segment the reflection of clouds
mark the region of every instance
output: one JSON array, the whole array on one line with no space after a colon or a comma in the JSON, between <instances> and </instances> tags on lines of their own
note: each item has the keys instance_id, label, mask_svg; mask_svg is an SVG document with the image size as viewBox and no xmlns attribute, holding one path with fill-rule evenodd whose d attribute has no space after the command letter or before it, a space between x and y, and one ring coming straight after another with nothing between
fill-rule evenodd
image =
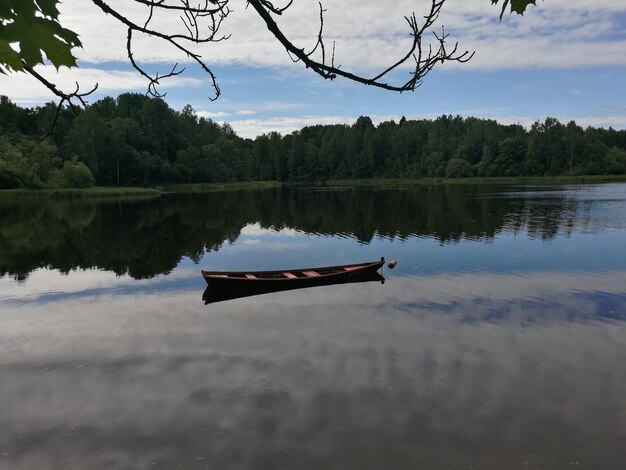
<instances>
[{"instance_id":1,"label":"reflection of clouds","mask_svg":"<svg viewBox=\"0 0 626 470\"><path fill-rule=\"evenodd\" d=\"M305 247L310 243L309 236L302 232L291 228L285 227L278 229L273 227L269 228L264 228L258 223L249 224L241 229L241 243L236 247L237 253L251 249L258 250L260 246L264 252L281 252L297 250Z\"/></svg>"},{"instance_id":2,"label":"reflection of clouds","mask_svg":"<svg viewBox=\"0 0 626 470\"><path fill-rule=\"evenodd\" d=\"M295 241L291 242L285 241L248 240L243 242L243 246L238 247L238 251L244 251L251 248L255 250L261 249L265 252L281 252L307 248L309 244L305 241Z\"/></svg>"},{"instance_id":3,"label":"reflection of clouds","mask_svg":"<svg viewBox=\"0 0 626 470\"><path fill-rule=\"evenodd\" d=\"M256 236L272 235L287 236L291 237L303 234L303 233L291 228L285 227L280 229L276 229L272 228L270 229L262 228L258 222L253 224L249 224L243 227L240 231L241 235Z\"/></svg>"},{"instance_id":4,"label":"reflection of clouds","mask_svg":"<svg viewBox=\"0 0 626 470\"><path fill-rule=\"evenodd\" d=\"M86 270L73 270L63 275L57 270L41 268L30 272L28 278L16 284L14 280L7 276L0 278L0 300L22 300L29 297L50 293L67 293L78 292L96 287L103 287L114 288L128 284L131 278L127 275L119 276L110 271L90 269Z\"/></svg>"},{"instance_id":5,"label":"reflection of clouds","mask_svg":"<svg viewBox=\"0 0 626 470\"><path fill-rule=\"evenodd\" d=\"M576 460L592 468L613 468L626 457L622 439L626 432L626 370L616 366L626 361L624 322L581 321L598 291L612 297L624 312L626 272L606 272L593 274L541 273L525 276L477 273L389 279L385 285L370 283L286 292L206 306L201 305L201 292L119 296L49 302L44 310L32 305L11 305L0 312L0 448L10 450L0 460L8 468L53 468L60 458L68 468L141 468L153 465L163 468L435 468L462 468L470 461L475 468L521 468L524 461L537 468L544 462L557 462L548 468L561 468ZM539 309L545 321L534 323L516 321L521 314L531 318ZM498 312L511 313L489 322L465 322L466 317L493 318Z\"/></svg>"},{"instance_id":6,"label":"reflection of clouds","mask_svg":"<svg viewBox=\"0 0 626 470\"><path fill-rule=\"evenodd\" d=\"M258 223L249 224L241 229L241 243L236 246L237 253L251 249L257 250L261 247L264 252L277 252L290 251L300 249L308 243L306 235L302 232L291 228L285 227L279 229L273 228L264 228Z\"/></svg>"},{"instance_id":7,"label":"reflection of clouds","mask_svg":"<svg viewBox=\"0 0 626 470\"><path fill-rule=\"evenodd\" d=\"M506 191L489 196L496 198L504 198L519 199L524 201L524 210L517 213L508 214L503 228L517 233L521 227L532 236L540 235L545 238L551 238L559 233L569 236L576 231L583 233L604 233L610 230L623 230L626 226L626 205L622 203L626 200L626 184L622 183L605 184L538 187L526 186L520 191Z\"/></svg>"},{"instance_id":8,"label":"reflection of clouds","mask_svg":"<svg viewBox=\"0 0 626 470\"><path fill-rule=\"evenodd\" d=\"M118 276L111 271L92 269L80 270L76 269L65 274L55 269L41 268L31 271L26 279L17 283L9 276L0 277L0 305L4 302L23 302L41 299L52 296L59 296L63 297L76 294L93 296L102 295L103 292L118 293L132 289L147 288L163 283L173 284L185 279L199 278L199 269L195 266L179 266L173 273L156 276L150 280L137 283L128 275Z\"/></svg>"},{"instance_id":9,"label":"reflection of clouds","mask_svg":"<svg viewBox=\"0 0 626 470\"><path fill-rule=\"evenodd\" d=\"M482 298L501 301L516 299L533 299L540 300L557 296L569 296L579 293L601 292L619 294L626 294L626 271L570 272L558 272L546 271L508 274L495 274L486 272L421 276L415 276L404 278L392 278L392 284L399 283L394 289L400 292L410 293L413 298L426 301L448 303L452 301Z\"/></svg>"},{"instance_id":10,"label":"reflection of clouds","mask_svg":"<svg viewBox=\"0 0 626 470\"><path fill-rule=\"evenodd\" d=\"M358 298L346 297L341 289L325 288L324 297L336 307L340 306L349 309L356 305L394 305L398 308L412 308L418 305L443 306L454 309L461 303L490 302L536 302L540 305L547 302L580 302L584 299L606 299L613 295L626 296L626 271L605 270L595 272L564 272L543 271L497 274L489 272L446 273L417 276L395 276L387 270L390 282L383 288L370 285L367 296ZM0 278L1 301L12 303L22 303L40 300L64 300L72 297L93 298L110 295L133 295L167 290L172 295L183 287L187 290L195 285L204 288L204 283L199 281L191 285L186 284L200 279L199 268L196 264L188 266L179 266L173 273L133 284L128 276L117 276L113 273L96 270L76 270L64 275L55 270L41 269L32 272L28 279L18 284L8 277ZM283 251L300 248L297 244L276 242L263 244L263 251ZM296 293L288 294L282 293L278 300L283 305L297 307L302 300ZM254 304L276 301L274 296L262 296L251 299ZM258 249L257 245L253 242L240 245L235 255L248 248ZM180 285L180 281L187 281L185 285Z\"/></svg>"}]
</instances>

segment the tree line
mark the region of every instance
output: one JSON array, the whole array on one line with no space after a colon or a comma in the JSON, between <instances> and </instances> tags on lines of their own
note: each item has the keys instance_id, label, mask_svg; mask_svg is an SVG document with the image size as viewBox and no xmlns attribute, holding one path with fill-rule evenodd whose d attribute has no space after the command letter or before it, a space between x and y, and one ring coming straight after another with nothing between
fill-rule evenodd
<instances>
[{"instance_id":1,"label":"tree line","mask_svg":"<svg viewBox=\"0 0 626 470\"><path fill-rule=\"evenodd\" d=\"M4 96L0 97L0 188L22 188L154 185L177 183L203 183L249 181L317 182L336 179L501 176L542 176L626 173L626 131L591 127L583 128L572 121L565 125L554 118L536 121L529 130L520 125L502 125L493 120L446 115L434 119L387 121L376 126L369 117L361 117L352 125L316 125L285 135L271 133L248 139L239 137L228 123L221 124L197 115L189 104L177 112L161 99L134 93L124 93L116 98L106 97L75 113L65 107L59 111L53 103L33 108L20 107Z\"/></svg>"}]
</instances>

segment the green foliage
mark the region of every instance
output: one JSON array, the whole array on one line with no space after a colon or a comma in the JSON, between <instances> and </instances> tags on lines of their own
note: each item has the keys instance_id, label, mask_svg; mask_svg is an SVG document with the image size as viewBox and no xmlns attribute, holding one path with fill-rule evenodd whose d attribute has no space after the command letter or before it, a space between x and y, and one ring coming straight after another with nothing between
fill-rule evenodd
<instances>
[{"instance_id":1,"label":"green foliage","mask_svg":"<svg viewBox=\"0 0 626 470\"><path fill-rule=\"evenodd\" d=\"M457 158L453 158L447 163L446 168L446 178L458 178L472 176L472 170L471 166L469 162L465 160Z\"/></svg>"},{"instance_id":2,"label":"green foliage","mask_svg":"<svg viewBox=\"0 0 626 470\"><path fill-rule=\"evenodd\" d=\"M59 13L57 7L58 0L0 0L0 73L5 74L9 71L22 71L25 66L31 67L44 62L43 53L46 57L57 69L62 66L76 67L76 61L71 51L73 47L80 47L81 43L76 33L61 26L58 20Z\"/></svg>"},{"instance_id":3,"label":"green foliage","mask_svg":"<svg viewBox=\"0 0 626 470\"><path fill-rule=\"evenodd\" d=\"M614 147L609 149L607 157L606 167L608 174L626 174L626 150L621 148Z\"/></svg>"},{"instance_id":4,"label":"green foliage","mask_svg":"<svg viewBox=\"0 0 626 470\"><path fill-rule=\"evenodd\" d=\"M62 168L53 170L53 171L50 177L50 186L58 188L89 188L94 186L95 182L95 178L87 166L82 162L78 161L74 156L71 160L67 161L63 164Z\"/></svg>"},{"instance_id":5,"label":"green foliage","mask_svg":"<svg viewBox=\"0 0 626 470\"><path fill-rule=\"evenodd\" d=\"M508 6L510 5L510 9L511 13L516 13L520 15L523 15L529 5L536 5L536 0L503 0L502 5L502 10L500 16L500 20L506 12ZM492 4L497 4L501 0L491 0Z\"/></svg>"},{"instance_id":6,"label":"green foliage","mask_svg":"<svg viewBox=\"0 0 626 470\"><path fill-rule=\"evenodd\" d=\"M12 142L4 136L0 136L0 189L30 188L37 189L43 187L43 181L49 172L53 161L49 155L55 151L50 144L44 145L40 148L35 150L30 142Z\"/></svg>"},{"instance_id":7,"label":"green foliage","mask_svg":"<svg viewBox=\"0 0 626 470\"><path fill-rule=\"evenodd\" d=\"M39 143L40 129L46 129L53 109L48 105L33 109L21 108L0 97L0 150L1 186L7 188L35 188L50 185L76 187L75 179L62 177L61 162L69 155L73 155L88 168L98 186L152 186L168 184L195 184L269 180L301 183L343 179L538 176L624 174L623 152L626 147L626 131L590 128L584 129L572 122L565 125L553 118L535 122L528 131L519 125L500 125L496 121L447 115L433 120L386 122L375 125L369 117L361 117L352 125L315 125L284 136L274 133L251 140L238 137L230 126L198 117L188 105L180 112L174 111L162 100L126 93L116 99L108 98L98 101L78 115L61 113L59 126L52 138Z\"/></svg>"}]
</instances>

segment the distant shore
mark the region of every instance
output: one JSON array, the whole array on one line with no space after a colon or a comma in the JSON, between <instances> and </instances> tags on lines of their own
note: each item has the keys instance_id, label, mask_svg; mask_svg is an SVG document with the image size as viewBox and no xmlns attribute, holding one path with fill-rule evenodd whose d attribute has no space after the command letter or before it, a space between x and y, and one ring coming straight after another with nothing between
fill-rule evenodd
<instances>
[{"instance_id":1,"label":"distant shore","mask_svg":"<svg viewBox=\"0 0 626 470\"><path fill-rule=\"evenodd\" d=\"M490 177L405 179L399 178L387 179L383 178L377 179L333 180L318 182L284 183L273 181L262 181L223 183L201 183L166 185L151 187L96 187L84 189L71 188L67 189L22 189L0 190L0 199L9 198L32 197L55 199L97 198L101 199L114 198L143 198L158 197L164 194L173 193L198 193L214 191L278 188L282 186L343 188L352 187L402 187L436 185L483 184L515 185L520 184L578 184L612 182L626 181L626 175L583 175L581 176L516 177Z\"/></svg>"},{"instance_id":2,"label":"distant shore","mask_svg":"<svg viewBox=\"0 0 626 470\"><path fill-rule=\"evenodd\" d=\"M397 178L387 179L383 178L377 179L347 180L330 180L319 184L330 187L384 187L395 186L402 187L411 186L434 185L477 184L498 184L505 185L510 184L514 185L521 184L574 184L597 183L626 181L626 175L582 175L580 176L532 176L510 177L476 177L454 178L431 178L409 179Z\"/></svg>"}]
</instances>

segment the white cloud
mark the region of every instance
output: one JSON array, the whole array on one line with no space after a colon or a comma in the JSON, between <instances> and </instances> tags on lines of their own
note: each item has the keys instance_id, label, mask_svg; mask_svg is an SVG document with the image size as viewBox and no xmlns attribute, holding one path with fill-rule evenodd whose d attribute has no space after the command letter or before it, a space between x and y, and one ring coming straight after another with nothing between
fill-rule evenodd
<instances>
[{"instance_id":1,"label":"white cloud","mask_svg":"<svg viewBox=\"0 0 626 470\"><path fill-rule=\"evenodd\" d=\"M284 135L303 128L307 126L342 124L351 125L357 120L358 116L325 115L308 115L300 117L272 117L265 119L252 119L232 120L228 122L241 137L252 138L262 134L266 134L272 132L277 132ZM371 114L369 116L375 125L385 121L395 120L396 122L401 119L402 115L379 115Z\"/></svg>"},{"instance_id":2,"label":"white cloud","mask_svg":"<svg viewBox=\"0 0 626 470\"><path fill-rule=\"evenodd\" d=\"M566 123L570 121L575 121L578 126L585 127L601 127L606 128L611 127L619 129L626 129L626 114L581 115L552 113L549 117L553 117L557 119L562 123ZM482 114L479 111L471 116L495 119L501 124L519 124L528 129L537 121L543 122L549 116L543 115L514 115ZM468 118L469 114L464 116Z\"/></svg>"},{"instance_id":3,"label":"white cloud","mask_svg":"<svg viewBox=\"0 0 626 470\"><path fill-rule=\"evenodd\" d=\"M146 91L147 87L146 80L138 74L132 71L104 70L89 67L85 68L73 69L62 68L57 72L53 66L36 66L35 70L53 83L60 89L64 91L75 91L77 81L81 86L81 91L88 91L98 83L98 93L118 92L133 90ZM30 75L13 73L9 75L0 75L0 87L1 93L10 96L12 100L20 104L39 103L55 98L46 87ZM205 83L201 80L182 75L168 79L167 87L194 87L205 86Z\"/></svg>"},{"instance_id":4,"label":"white cloud","mask_svg":"<svg viewBox=\"0 0 626 470\"><path fill-rule=\"evenodd\" d=\"M626 13L626 3L620 0L550 0L531 7L524 17L508 16L500 23L498 19L499 10L487 1L447 0L439 21L459 40L461 47L477 51L473 60L463 65L443 65L444 69L455 70L537 69L602 66L626 66L626 34L620 22ZM311 124L352 123L355 119L350 108L319 112L307 93L300 94L296 101L272 101L274 91L253 73L244 77L219 77L220 67L227 64L276 67L269 74L273 80L303 81L308 77L317 84L322 80L304 73L301 64L294 64L251 8L245 9L245 2L232 1L233 13L224 23L224 33L232 33L232 37L223 43L194 47L214 69L221 84L251 82L260 93L243 101L220 99L219 111L207 107L197 115L215 119L240 118L231 122L240 135L250 137L267 132L276 131L284 134ZM384 66L404 52L410 41L404 16L418 8L418 19L428 1L399 0L395 2L379 2L358 0L325 0L325 36L329 45L337 40L336 61L345 70L354 68L367 73ZM126 61L126 31L113 17L104 14L92 2L80 0L63 0L61 22L79 33L85 48L76 51L84 68L71 70L62 69L57 76L53 68L40 68L63 89L73 90L77 81L85 89L99 82L98 94L113 94L129 90L145 92L147 81L134 71L104 70L98 68L102 62L109 68L112 61ZM317 1L298 1L277 21L299 46L312 47L317 34ZM15 74L0 77L0 92L21 104L40 103L54 98L46 88L34 79ZM159 40L146 40L138 37L133 50L138 63L169 70L175 61L185 64L188 59ZM600 115L556 116L560 119L574 119L585 124L624 127L622 113L605 111ZM146 11L140 3L123 0L108 0L111 5L124 11L131 18L143 24ZM207 87L206 77L192 78L190 72L168 80L164 89L179 87ZM155 27L172 32L183 32L178 15L155 16ZM519 114L530 112L511 110L513 122L526 124L545 117ZM506 119L507 110L477 110L473 115ZM339 96L351 86L349 82L338 80L332 86ZM307 113L301 117L276 117L287 114ZM314 85L306 88L311 94L319 93Z\"/></svg>"},{"instance_id":5,"label":"white cloud","mask_svg":"<svg viewBox=\"0 0 626 470\"><path fill-rule=\"evenodd\" d=\"M354 122L355 118L347 116L305 116L301 117L272 117L265 119L250 119L234 120L228 121L240 137L253 138L259 135L273 132L277 132L284 135L300 129L306 126L320 124L348 124Z\"/></svg>"},{"instance_id":6,"label":"white cloud","mask_svg":"<svg viewBox=\"0 0 626 470\"><path fill-rule=\"evenodd\" d=\"M209 119L221 118L229 116L231 114L223 111L215 112L203 111L199 111L196 113L198 117L211 118Z\"/></svg>"},{"instance_id":7,"label":"white cloud","mask_svg":"<svg viewBox=\"0 0 626 470\"><path fill-rule=\"evenodd\" d=\"M358 116L327 115L309 115L300 117L272 117L264 119L249 119L233 120L227 121L240 137L253 138L259 135L275 132L285 135L308 126L342 124L351 125L357 120ZM554 117L564 124L572 120L582 127L626 128L626 114L620 114L619 110L609 110L606 114L582 115L552 113L549 117ZM544 121L547 115L541 115L505 114L505 110L493 109L467 109L453 113L465 117L474 117L497 120L500 124L519 124L529 129L535 121ZM398 122L403 115L377 115L373 114L369 116L375 125L391 120ZM411 115L407 113L404 117L410 120L425 119L435 119L444 113L422 113Z\"/></svg>"},{"instance_id":8,"label":"white cloud","mask_svg":"<svg viewBox=\"0 0 626 470\"><path fill-rule=\"evenodd\" d=\"M474 2L447 0L439 21L459 40L461 49L477 50L477 55L465 68L496 69L526 67L530 66L556 68L626 64L626 39L617 14L626 12L626 4L619 0L551 0L530 8L524 17L507 16L501 24L498 20L498 9L485 0ZM390 3L356 0L325 0L325 36L329 44L337 40L336 59L344 68L368 70L385 66L394 58L401 56L410 43L409 31L404 16L417 9L418 18L430 3L401 0ZM194 47L211 65L238 64L272 66L293 65L284 50L268 31L254 10L232 2L233 11L223 24L223 33L233 35L225 42ZM66 0L62 5L62 23L79 32L85 48L77 52L82 60L93 62L126 60L126 30L112 17L104 15L93 3L80 0ZM296 2L277 22L299 47L310 48L314 45L318 26L317 2ZM161 40L145 40L138 36L134 49L136 59L141 63L189 62L188 58ZM110 4L138 22L145 22L147 10L139 4L122 0L110 0ZM154 27L169 32L185 32L177 14L160 14L154 18Z\"/></svg>"}]
</instances>

